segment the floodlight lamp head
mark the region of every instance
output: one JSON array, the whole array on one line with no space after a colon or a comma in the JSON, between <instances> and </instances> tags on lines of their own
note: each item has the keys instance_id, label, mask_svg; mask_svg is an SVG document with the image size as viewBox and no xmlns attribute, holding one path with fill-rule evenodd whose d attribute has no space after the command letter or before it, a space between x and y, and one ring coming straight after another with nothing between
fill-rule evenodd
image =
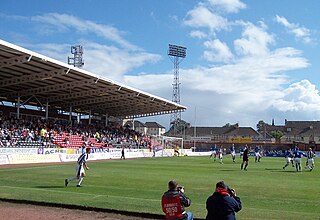
<instances>
[{"instance_id":1,"label":"floodlight lamp head","mask_svg":"<svg viewBox=\"0 0 320 220\"><path fill-rule=\"evenodd\" d=\"M186 49L188 48L184 47L171 44L169 44L168 54L169 56L173 56L183 58L187 57L186 56Z\"/></svg>"},{"instance_id":2,"label":"floodlight lamp head","mask_svg":"<svg viewBox=\"0 0 320 220\"><path fill-rule=\"evenodd\" d=\"M83 54L83 47L81 45L77 45L75 46L71 46L71 53L74 54Z\"/></svg>"}]
</instances>

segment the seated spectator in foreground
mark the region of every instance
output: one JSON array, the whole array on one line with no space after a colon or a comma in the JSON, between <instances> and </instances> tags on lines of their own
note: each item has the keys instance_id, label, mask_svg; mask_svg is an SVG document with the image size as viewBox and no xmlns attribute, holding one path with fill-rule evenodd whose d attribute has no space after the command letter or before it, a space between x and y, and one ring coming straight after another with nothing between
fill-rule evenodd
<instances>
[{"instance_id":1,"label":"seated spectator in foreground","mask_svg":"<svg viewBox=\"0 0 320 220\"><path fill-rule=\"evenodd\" d=\"M241 202L239 197L236 196L236 194L235 190L230 188L222 181L221 181L216 184L216 188L214 193L207 199L206 204L207 213L206 220L236 220L235 212L241 211L242 207Z\"/></svg>"},{"instance_id":2,"label":"seated spectator in foreground","mask_svg":"<svg viewBox=\"0 0 320 220\"><path fill-rule=\"evenodd\" d=\"M193 214L190 212L187 213L185 210L185 207L189 207L191 204L191 200L187 197L185 196L184 191L184 187L182 186L178 186L177 182L175 180L171 180L168 184L168 191L163 194L162 199L162 209L165 214L166 219L177 220L193 220Z\"/></svg>"}]
</instances>

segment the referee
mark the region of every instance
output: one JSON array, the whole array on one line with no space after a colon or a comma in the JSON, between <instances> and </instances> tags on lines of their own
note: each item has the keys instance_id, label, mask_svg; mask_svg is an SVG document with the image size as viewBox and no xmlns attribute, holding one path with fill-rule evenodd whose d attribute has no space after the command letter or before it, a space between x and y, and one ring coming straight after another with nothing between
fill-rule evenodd
<instances>
[{"instance_id":1,"label":"referee","mask_svg":"<svg viewBox=\"0 0 320 220\"><path fill-rule=\"evenodd\" d=\"M248 146L246 145L244 149L243 156L243 161L241 165L241 170L244 168L245 171L247 171L247 168L249 160L249 155L247 154L249 154L248 150Z\"/></svg>"}]
</instances>

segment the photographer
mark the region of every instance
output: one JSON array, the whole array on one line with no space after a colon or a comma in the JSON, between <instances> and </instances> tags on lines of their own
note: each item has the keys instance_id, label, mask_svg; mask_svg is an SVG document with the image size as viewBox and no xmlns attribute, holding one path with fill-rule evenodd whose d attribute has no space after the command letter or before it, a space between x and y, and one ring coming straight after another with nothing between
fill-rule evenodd
<instances>
[{"instance_id":1,"label":"photographer","mask_svg":"<svg viewBox=\"0 0 320 220\"><path fill-rule=\"evenodd\" d=\"M214 193L207 199L206 204L207 213L206 220L236 220L235 213L236 212L240 211L242 207L241 204L240 198L236 196L235 190L230 188L222 181L221 181L216 184L216 188Z\"/></svg>"},{"instance_id":2,"label":"photographer","mask_svg":"<svg viewBox=\"0 0 320 220\"><path fill-rule=\"evenodd\" d=\"M185 207L189 207L191 204L191 200L187 197L185 196L184 191L184 187L182 186L178 186L177 182L175 180L171 180L168 184L168 191L163 194L162 199L162 209L165 214L166 219L175 220L193 220L193 214L190 212L187 213L185 210Z\"/></svg>"}]
</instances>

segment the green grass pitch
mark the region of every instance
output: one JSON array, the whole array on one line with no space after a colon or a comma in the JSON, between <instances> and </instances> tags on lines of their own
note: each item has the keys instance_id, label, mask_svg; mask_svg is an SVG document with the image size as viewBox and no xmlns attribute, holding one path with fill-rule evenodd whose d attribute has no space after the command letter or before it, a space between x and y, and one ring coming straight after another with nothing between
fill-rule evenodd
<instances>
[{"instance_id":1,"label":"green grass pitch","mask_svg":"<svg viewBox=\"0 0 320 220\"><path fill-rule=\"evenodd\" d=\"M296 173L294 168L290 166L283 170L284 158L262 158L261 163L255 163L254 158L250 158L248 171L240 171L240 160L238 156L236 163L232 163L231 158L227 156L224 160L224 164L215 163L207 157L185 157L163 158L151 158L128 160L89 161L87 175L83 182L83 187L76 188L76 181L70 183L68 187L64 187L64 179L73 176L75 172L75 163L47 165L36 165L25 167L21 166L12 168L0 167L0 198L51 202L71 204L137 212L161 214L160 200L163 192L167 190L167 182L172 179L176 179L180 184L185 186L186 194L192 201L192 205L187 210L193 212L196 218L205 218L206 213L205 202L208 196L214 191L215 183L222 180L235 189L243 204L243 208L237 215L237 219L320 219L320 165L316 157L316 168L311 172L304 170ZM302 161L305 166L305 157Z\"/></svg>"}]
</instances>

